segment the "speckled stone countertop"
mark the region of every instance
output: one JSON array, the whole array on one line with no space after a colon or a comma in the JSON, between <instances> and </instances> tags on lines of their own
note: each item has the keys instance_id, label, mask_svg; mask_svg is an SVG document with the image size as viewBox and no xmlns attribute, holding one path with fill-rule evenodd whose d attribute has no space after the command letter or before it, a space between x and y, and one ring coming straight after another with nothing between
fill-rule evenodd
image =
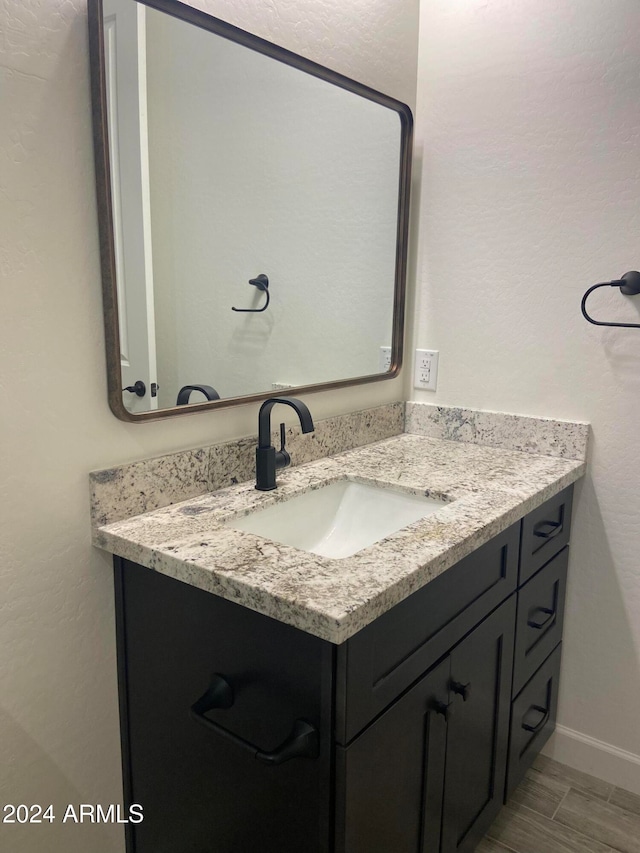
<instances>
[{"instance_id":1,"label":"speckled stone countertop","mask_svg":"<svg viewBox=\"0 0 640 853\"><path fill-rule=\"evenodd\" d=\"M276 491L259 493L249 481L94 529L94 543L103 549L267 615L339 645L369 623L584 474L585 458L564 458L414 434L403 434L280 472ZM342 478L445 499L442 509L344 560L324 558L225 526L230 520Z\"/></svg>"}]
</instances>

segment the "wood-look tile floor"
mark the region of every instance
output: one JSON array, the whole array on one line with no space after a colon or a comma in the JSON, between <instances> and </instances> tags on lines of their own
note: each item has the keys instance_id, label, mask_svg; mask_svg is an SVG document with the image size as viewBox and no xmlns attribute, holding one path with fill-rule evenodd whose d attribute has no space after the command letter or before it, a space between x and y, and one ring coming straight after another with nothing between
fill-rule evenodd
<instances>
[{"instance_id":1,"label":"wood-look tile floor","mask_svg":"<svg viewBox=\"0 0 640 853\"><path fill-rule=\"evenodd\" d=\"M484 839L477 849L477 853L597 853L640 853L640 796L623 790L594 777L569 768L543 756L539 756L521 784L501 811Z\"/></svg>"}]
</instances>

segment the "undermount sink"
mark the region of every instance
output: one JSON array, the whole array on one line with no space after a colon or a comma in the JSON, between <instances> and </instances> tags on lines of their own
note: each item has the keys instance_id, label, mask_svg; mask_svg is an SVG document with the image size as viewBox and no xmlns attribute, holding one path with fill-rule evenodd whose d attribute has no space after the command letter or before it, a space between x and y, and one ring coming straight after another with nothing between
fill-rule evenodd
<instances>
[{"instance_id":1,"label":"undermount sink","mask_svg":"<svg viewBox=\"0 0 640 853\"><path fill-rule=\"evenodd\" d=\"M352 481L342 480L305 493L243 517L230 520L227 526L325 557L342 558L350 556L414 522L427 517L445 505L444 501L424 496L410 494Z\"/></svg>"}]
</instances>

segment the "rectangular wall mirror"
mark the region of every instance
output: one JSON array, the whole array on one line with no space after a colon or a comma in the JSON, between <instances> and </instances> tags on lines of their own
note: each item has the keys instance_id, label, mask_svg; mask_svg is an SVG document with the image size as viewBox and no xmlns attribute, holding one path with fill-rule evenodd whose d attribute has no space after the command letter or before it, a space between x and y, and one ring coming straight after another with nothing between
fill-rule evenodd
<instances>
[{"instance_id":1,"label":"rectangular wall mirror","mask_svg":"<svg viewBox=\"0 0 640 853\"><path fill-rule=\"evenodd\" d=\"M402 359L412 122L408 106L175 0L89 0L89 17L94 129L110 408L120 419L139 421L263 399L276 393L322 390L390 378L398 374Z\"/></svg>"}]
</instances>

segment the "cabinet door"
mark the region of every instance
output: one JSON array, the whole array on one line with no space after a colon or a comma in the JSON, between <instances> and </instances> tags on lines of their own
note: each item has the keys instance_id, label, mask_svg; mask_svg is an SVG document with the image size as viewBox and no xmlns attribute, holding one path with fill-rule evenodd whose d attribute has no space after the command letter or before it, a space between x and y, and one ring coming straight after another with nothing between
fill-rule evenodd
<instances>
[{"instance_id":1,"label":"cabinet door","mask_svg":"<svg viewBox=\"0 0 640 853\"><path fill-rule=\"evenodd\" d=\"M449 666L448 658L423 678L347 747L337 747L337 818L336 853L435 853L439 850L446 743Z\"/></svg>"},{"instance_id":2,"label":"cabinet door","mask_svg":"<svg viewBox=\"0 0 640 853\"><path fill-rule=\"evenodd\" d=\"M330 806L331 760L331 647L319 639L198 589L128 562L118 574L120 668L126 801L143 805L144 821L136 826L128 825L128 853L329 853L332 832ZM308 721L320 732L318 758L298 757L276 766L259 762L249 750L238 746L238 737L271 751L284 741L297 717ZM205 712L207 718L235 736L235 742L199 723L189 711L208 689L214 673L221 673L234 689L232 706Z\"/></svg>"},{"instance_id":3,"label":"cabinet door","mask_svg":"<svg viewBox=\"0 0 640 853\"><path fill-rule=\"evenodd\" d=\"M501 807L504 789L508 740L509 714L516 600L513 595L463 640L451 653L451 678L449 686L454 699L448 724L447 749L442 835L442 853L466 853L473 851Z\"/></svg>"}]
</instances>

